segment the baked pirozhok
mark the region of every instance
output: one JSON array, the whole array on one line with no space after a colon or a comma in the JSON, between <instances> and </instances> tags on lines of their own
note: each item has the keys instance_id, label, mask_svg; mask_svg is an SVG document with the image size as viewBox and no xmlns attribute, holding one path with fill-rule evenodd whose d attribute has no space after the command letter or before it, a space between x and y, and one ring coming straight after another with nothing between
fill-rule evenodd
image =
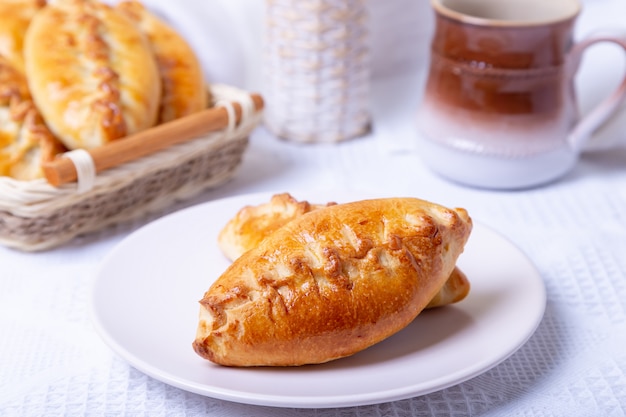
<instances>
[{"instance_id":1,"label":"baked pirozhok","mask_svg":"<svg viewBox=\"0 0 626 417\"><path fill-rule=\"evenodd\" d=\"M193 347L199 355L218 364L230 366L288 366L321 363L354 354L396 333L412 321L430 302L450 276L471 232L472 221L464 209L450 209L418 199L406 198L393 198L362 201L331 206L299 216L272 233L257 246L237 258L209 289L200 302L199 322Z\"/></svg>"},{"instance_id":2,"label":"baked pirozhok","mask_svg":"<svg viewBox=\"0 0 626 417\"><path fill-rule=\"evenodd\" d=\"M132 20L147 37L154 53L162 83L162 94L159 109L158 123L163 123L174 120L207 108L209 96L201 65L194 51L184 38L174 29L143 6L140 2L131 0L119 3L115 8Z\"/></svg>"},{"instance_id":3,"label":"baked pirozhok","mask_svg":"<svg viewBox=\"0 0 626 417\"><path fill-rule=\"evenodd\" d=\"M235 216L227 222L218 235L218 245L222 252L232 261L236 259L249 250L257 246L268 236L292 220L312 211L336 204L332 202L325 204L313 204L306 201L299 201L287 193L273 195L269 202L253 206L246 206L239 210Z\"/></svg>"},{"instance_id":4,"label":"baked pirozhok","mask_svg":"<svg viewBox=\"0 0 626 417\"><path fill-rule=\"evenodd\" d=\"M47 3L43 0L2 0L0 4L0 176L9 176L22 181L28 181L42 177L41 164L50 161L58 154L66 150L47 127L41 115L32 100L24 72L23 40L32 19Z\"/></svg>"},{"instance_id":5,"label":"baked pirozhok","mask_svg":"<svg viewBox=\"0 0 626 417\"><path fill-rule=\"evenodd\" d=\"M151 47L146 37L132 21L109 5L95 1L83 0L57 0L49 4L35 15L28 28L24 43L25 72L33 99L51 130L69 149L97 147L153 126L157 121L161 90L159 73Z\"/></svg>"},{"instance_id":6,"label":"baked pirozhok","mask_svg":"<svg viewBox=\"0 0 626 417\"><path fill-rule=\"evenodd\" d=\"M23 45L24 37L32 19L38 11L46 5L46 0L2 0L0 3L0 54L12 65L14 69L22 73L24 72Z\"/></svg>"},{"instance_id":7,"label":"baked pirozhok","mask_svg":"<svg viewBox=\"0 0 626 417\"><path fill-rule=\"evenodd\" d=\"M218 245L222 252L232 261L236 259L249 250L259 245L262 240L292 220L310 212L337 204L333 202L325 204L313 204L306 201L299 201L287 193L273 195L269 202L253 206L244 207L231 219L227 223L220 232L218 236ZM439 307L462 301L470 291L470 282L462 271L455 267L449 278L440 290L425 308Z\"/></svg>"},{"instance_id":8,"label":"baked pirozhok","mask_svg":"<svg viewBox=\"0 0 626 417\"><path fill-rule=\"evenodd\" d=\"M189 115L209 107L212 98L199 61L191 47L177 31L136 1L124 1L114 6L98 0L5 0L0 3L0 49L2 86L0 110L0 176L10 176L21 180L42 177L42 164L51 160L60 152L76 149L92 149L160 124Z\"/></svg>"},{"instance_id":9,"label":"baked pirozhok","mask_svg":"<svg viewBox=\"0 0 626 417\"><path fill-rule=\"evenodd\" d=\"M26 181L42 177L41 164L53 160L56 155L66 150L49 130L31 99L26 80L22 72L11 62L0 54L0 176L9 176L19 180Z\"/></svg>"}]
</instances>

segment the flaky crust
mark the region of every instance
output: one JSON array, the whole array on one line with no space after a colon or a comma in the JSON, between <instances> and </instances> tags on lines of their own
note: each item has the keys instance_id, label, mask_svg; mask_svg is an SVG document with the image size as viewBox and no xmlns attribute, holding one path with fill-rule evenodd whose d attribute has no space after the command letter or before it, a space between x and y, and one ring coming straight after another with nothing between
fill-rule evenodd
<instances>
[{"instance_id":1,"label":"flaky crust","mask_svg":"<svg viewBox=\"0 0 626 417\"><path fill-rule=\"evenodd\" d=\"M24 51L26 74L32 96L48 125L58 138L69 148L93 148L153 126L156 122L161 89L156 61L146 38L129 19L108 5L99 2L86 0L59 0L49 4L34 17L27 31L24 44Z\"/></svg>"},{"instance_id":2,"label":"flaky crust","mask_svg":"<svg viewBox=\"0 0 626 417\"><path fill-rule=\"evenodd\" d=\"M326 204L313 204L306 201L299 201L288 193L280 193L272 196L269 202L253 206L247 206L238 211L234 217L227 222L218 235L218 245L222 252L232 261L238 258L247 251L259 245L261 241L286 224L294 219L312 211L335 205L334 201ZM465 274L455 267L450 277L440 290L428 304L426 308L434 308L458 302L466 297L470 289L470 284Z\"/></svg>"},{"instance_id":3,"label":"flaky crust","mask_svg":"<svg viewBox=\"0 0 626 417\"><path fill-rule=\"evenodd\" d=\"M382 340L402 329L424 309L450 275L471 231L472 222L464 209L450 209L410 197L361 201L337 205L302 215L271 234L258 246L242 255L212 285L201 301L199 324L193 347L198 354L218 364L233 366L285 366L321 363L353 354Z\"/></svg>"},{"instance_id":4,"label":"flaky crust","mask_svg":"<svg viewBox=\"0 0 626 417\"><path fill-rule=\"evenodd\" d=\"M133 21L148 38L156 58L162 82L162 95L158 122L163 123L197 112L207 107L208 97L204 77L200 63L193 49L179 33L144 7L139 1L123 1L115 7Z\"/></svg>"},{"instance_id":5,"label":"flaky crust","mask_svg":"<svg viewBox=\"0 0 626 417\"><path fill-rule=\"evenodd\" d=\"M59 153L66 151L61 143L54 137L45 124L30 97L25 76L7 59L0 55L0 176L9 176L19 180L32 180L43 176L41 168L42 163L50 161Z\"/></svg>"},{"instance_id":6,"label":"flaky crust","mask_svg":"<svg viewBox=\"0 0 626 417\"><path fill-rule=\"evenodd\" d=\"M248 250L258 246L260 242L279 228L297 217L312 211L336 204L331 202L327 204L312 204L306 201L299 201L287 193L273 195L269 202L253 206L243 207L222 229L218 235L218 247L232 262Z\"/></svg>"}]
</instances>

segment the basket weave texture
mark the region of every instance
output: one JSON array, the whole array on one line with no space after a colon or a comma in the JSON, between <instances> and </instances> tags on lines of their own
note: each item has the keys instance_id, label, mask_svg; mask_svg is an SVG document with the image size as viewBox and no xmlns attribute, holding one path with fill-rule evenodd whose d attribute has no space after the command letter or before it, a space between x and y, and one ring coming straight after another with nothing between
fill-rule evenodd
<instances>
[{"instance_id":1,"label":"basket weave texture","mask_svg":"<svg viewBox=\"0 0 626 417\"><path fill-rule=\"evenodd\" d=\"M248 136L258 124L262 116L260 112L255 112L249 94L229 86L213 85L212 92L218 102L239 102L243 110L241 122L236 126L202 136L111 169L99 173L91 189L80 193L76 183L53 187L43 179L32 181L19 181L6 177L0 177L0 244L27 251L48 249L66 242L77 236L98 230L110 225L136 219L193 196L206 189L220 185L230 179L241 162L243 154L248 144Z\"/></svg>"},{"instance_id":2,"label":"basket weave texture","mask_svg":"<svg viewBox=\"0 0 626 417\"><path fill-rule=\"evenodd\" d=\"M369 130L370 121L369 100L370 93L369 36L367 13L364 0L267 0L266 5L266 33L264 45L264 71L265 89L263 93L266 99L265 124L274 134L285 139L300 142L335 142L363 135Z\"/></svg>"}]
</instances>

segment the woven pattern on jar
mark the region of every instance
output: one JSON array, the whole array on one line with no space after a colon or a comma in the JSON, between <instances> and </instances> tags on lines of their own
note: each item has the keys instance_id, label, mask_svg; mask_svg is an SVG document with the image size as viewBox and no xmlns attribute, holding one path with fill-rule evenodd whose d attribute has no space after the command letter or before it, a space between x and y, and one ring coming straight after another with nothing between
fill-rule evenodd
<instances>
[{"instance_id":1,"label":"woven pattern on jar","mask_svg":"<svg viewBox=\"0 0 626 417\"><path fill-rule=\"evenodd\" d=\"M272 132L283 138L299 142L335 142L363 135L369 130L370 117L369 108L369 56L367 11L363 0L267 0L266 36L264 46L264 73L267 107L265 113L265 123Z\"/></svg>"}]
</instances>

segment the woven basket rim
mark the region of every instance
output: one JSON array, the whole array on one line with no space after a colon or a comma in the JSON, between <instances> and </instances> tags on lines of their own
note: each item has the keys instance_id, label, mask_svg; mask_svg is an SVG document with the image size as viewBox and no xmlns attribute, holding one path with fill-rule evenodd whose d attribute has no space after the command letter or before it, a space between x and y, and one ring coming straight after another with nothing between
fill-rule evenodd
<instances>
[{"instance_id":1,"label":"woven basket rim","mask_svg":"<svg viewBox=\"0 0 626 417\"><path fill-rule=\"evenodd\" d=\"M73 204L96 194L110 192L134 181L139 178L164 167L172 166L187 158L192 154L203 151L207 146L217 148L229 141L247 137L260 121L261 112L243 112L241 122L230 131L226 129L208 134L173 146L155 153L102 172L97 175L94 186L91 190L81 193L77 192L77 183L64 184L56 188L42 178L30 181L21 181L8 177L0 177L0 210L24 217L34 217L67 205ZM244 103L249 97L249 93L243 90L223 84L212 84L211 90L217 101L239 101L244 108Z\"/></svg>"}]
</instances>

